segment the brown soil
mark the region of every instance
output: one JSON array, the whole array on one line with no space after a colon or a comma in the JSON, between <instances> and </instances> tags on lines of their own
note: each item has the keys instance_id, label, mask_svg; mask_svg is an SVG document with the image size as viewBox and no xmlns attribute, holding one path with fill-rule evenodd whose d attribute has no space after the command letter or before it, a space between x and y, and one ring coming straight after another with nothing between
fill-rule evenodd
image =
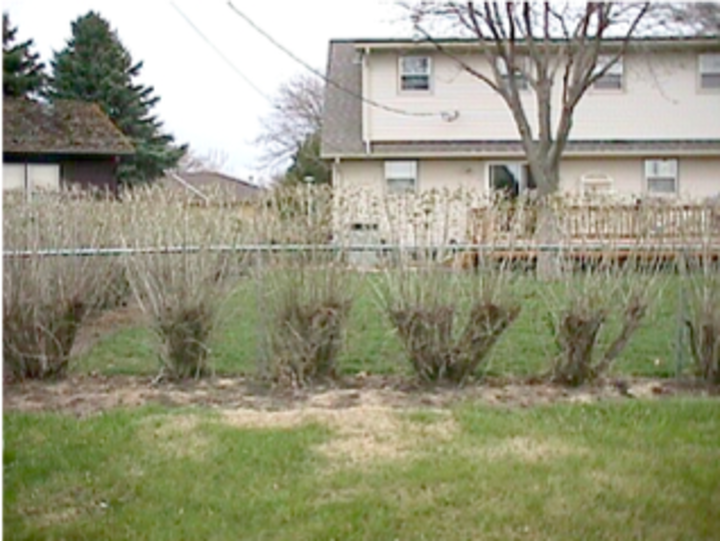
<instances>
[{"instance_id":1,"label":"brown soil","mask_svg":"<svg viewBox=\"0 0 720 541\"><path fill-rule=\"evenodd\" d=\"M277 389L261 386L246 378L218 378L180 383L155 383L148 377L77 375L56 383L28 382L4 385L3 402L5 411L58 411L82 417L118 407L136 407L153 403L168 406L206 406L228 411L285 412L299 413L308 409L328 411L358 407L371 408L412 409L420 407L435 409L466 401L497 407L529 407L560 402L575 403L592 403L604 400L627 400L635 398L657 399L677 395L717 395L719 390L670 380L635 379L623 381L623 386L611 381L574 390L546 383L506 380L492 380L462 388L443 387L430 389L416 385L406 378L358 375L333 386L318 386L302 389ZM249 414L244 422L253 423Z\"/></svg>"}]
</instances>

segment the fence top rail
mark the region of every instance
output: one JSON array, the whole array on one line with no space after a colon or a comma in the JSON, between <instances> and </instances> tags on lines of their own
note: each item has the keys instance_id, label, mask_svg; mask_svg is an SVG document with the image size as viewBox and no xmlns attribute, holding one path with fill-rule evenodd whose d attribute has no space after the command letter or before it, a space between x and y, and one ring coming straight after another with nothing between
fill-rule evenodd
<instances>
[{"instance_id":1,"label":"fence top rail","mask_svg":"<svg viewBox=\"0 0 720 541\"><path fill-rule=\"evenodd\" d=\"M695 252L709 249L713 252L720 251L720 243L713 240L709 242L684 243L678 242L657 243L597 241L581 243L565 243L543 244L522 242L453 244L403 245L399 244L254 244L232 245L210 245L206 246L190 245L144 247L126 247L92 248L88 247L26 250L3 250L3 258L55 257L82 257L171 254L210 252L243 253L319 252L417 252L421 251L456 252L574 252L611 250L621 252L643 251L648 252L658 251Z\"/></svg>"}]
</instances>

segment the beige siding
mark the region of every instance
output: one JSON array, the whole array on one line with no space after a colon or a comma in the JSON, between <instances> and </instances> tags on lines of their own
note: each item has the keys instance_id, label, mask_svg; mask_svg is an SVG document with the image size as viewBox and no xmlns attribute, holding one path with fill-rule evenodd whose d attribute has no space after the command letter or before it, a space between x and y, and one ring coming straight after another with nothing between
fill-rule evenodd
<instances>
[{"instance_id":1,"label":"beige siding","mask_svg":"<svg viewBox=\"0 0 720 541\"><path fill-rule=\"evenodd\" d=\"M572 194L580 194L582 177L591 176L605 176L612 180L612 189L618 196L639 197L646 194L644 174L644 158L580 158L564 160L561 165L561 191ZM442 190L471 192L480 197L487 193L487 173L489 164L502 162L504 160L437 159L418 161L418 191ZM678 176L679 196L684 199L700 199L720 194L720 158L683 157L678 159ZM382 160L343 161L335 166L334 181L337 188L344 192L353 191L364 192L383 197L387 194Z\"/></svg>"},{"instance_id":2,"label":"beige siding","mask_svg":"<svg viewBox=\"0 0 720 541\"><path fill-rule=\"evenodd\" d=\"M643 161L637 158L617 159L599 158L601 159L574 159L562 161L560 172L560 188L563 192L571 194L579 194L581 190L582 178L589 176L607 176L612 182L612 189L614 193L621 196L634 197L640 196L644 191L643 183Z\"/></svg>"},{"instance_id":3,"label":"beige siding","mask_svg":"<svg viewBox=\"0 0 720 541\"><path fill-rule=\"evenodd\" d=\"M621 91L589 91L578 106L572 134L572 139L643 139L647 140L720 138L720 92L700 91L697 86L697 53L636 54L625 59L625 88ZM506 105L489 87L461 69L454 60L437 54L433 54L432 89L428 92L401 92L398 85L398 53L374 51L368 57L365 90L370 98L389 106L425 116L400 115L374 107L367 107L365 137L376 141L399 140L505 140L518 138L517 130ZM525 94L526 111L533 127L536 123L534 95L528 90ZM478 57L465 59L481 72L489 73L489 66ZM446 122L440 116L441 111L457 111L461 114L454 122ZM557 118L560 87L559 79L555 85L554 113Z\"/></svg>"},{"instance_id":4,"label":"beige siding","mask_svg":"<svg viewBox=\"0 0 720 541\"><path fill-rule=\"evenodd\" d=\"M570 193L580 193L581 178L587 175L594 174L605 175L613 180L613 190L617 195L629 197L640 197L646 194L646 185L644 175L644 159L638 158L606 158L602 159L567 159L561 165L561 190ZM686 200L701 199L720 194L720 158L685 157L678 159L678 179L679 197Z\"/></svg>"},{"instance_id":5,"label":"beige siding","mask_svg":"<svg viewBox=\"0 0 720 541\"><path fill-rule=\"evenodd\" d=\"M418 160L417 195L407 197L388 194L384 177L384 162L380 160L344 161L334 165L334 184L337 191L335 219L336 238L342 242L381 242L411 244L462 242L470 241L467 220L470 210L484 205L487 201L487 177L488 165L499 160L435 160ZM567 159L561 165L561 190L569 194L579 194L582 178L588 176L604 176L612 180L612 188L616 197L631 201L646 194L643 158L604 158L600 159ZM720 158L679 158L678 183L681 200L697 200L720 194ZM357 224L377 226L377 230L357 232Z\"/></svg>"},{"instance_id":6,"label":"beige siding","mask_svg":"<svg viewBox=\"0 0 720 541\"><path fill-rule=\"evenodd\" d=\"M720 158L700 158L696 159L684 159L680 160L679 169L679 187L681 195L685 197L700 198L720 196Z\"/></svg>"},{"instance_id":7,"label":"beige siding","mask_svg":"<svg viewBox=\"0 0 720 541\"><path fill-rule=\"evenodd\" d=\"M417 195L409 197L388 195L384 174L384 162L380 160L343 161L334 167L334 185L337 191L335 220L336 231L350 231L355 224L378 224L378 239L406 244L441 243L466 241L468 208L480 205L485 191L484 162L477 160L420 160L418 164ZM431 206L432 212L424 211Z\"/></svg>"},{"instance_id":8,"label":"beige siding","mask_svg":"<svg viewBox=\"0 0 720 541\"><path fill-rule=\"evenodd\" d=\"M419 191L442 190L456 191L465 190L482 192L486 191L486 182L485 177L486 163L481 160L441 160L419 160L417 185ZM358 160L356 161L345 161L335 166L334 179L335 186L342 190L350 189L355 190L360 189L370 191L378 195L386 195L386 185L384 175L384 160Z\"/></svg>"}]
</instances>

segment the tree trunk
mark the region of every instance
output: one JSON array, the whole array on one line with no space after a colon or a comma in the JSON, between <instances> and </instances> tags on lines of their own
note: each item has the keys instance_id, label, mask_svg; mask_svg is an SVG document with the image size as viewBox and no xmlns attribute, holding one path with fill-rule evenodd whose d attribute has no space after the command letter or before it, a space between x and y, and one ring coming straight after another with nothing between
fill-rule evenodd
<instances>
[{"instance_id":1,"label":"tree trunk","mask_svg":"<svg viewBox=\"0 0 720 541\"><path fill-rule=\"evenodd\" d=\"M534 239L539 248L537 256L537 276L542 280L553 280L558 279L563 275L562 254L555 247L562 241L562 234L560 209L555 195L559 187L559 174L558 167L540 167L541 174L537 175L538 197L536 203L536 226Z\"/></svg>"}]
</instances>

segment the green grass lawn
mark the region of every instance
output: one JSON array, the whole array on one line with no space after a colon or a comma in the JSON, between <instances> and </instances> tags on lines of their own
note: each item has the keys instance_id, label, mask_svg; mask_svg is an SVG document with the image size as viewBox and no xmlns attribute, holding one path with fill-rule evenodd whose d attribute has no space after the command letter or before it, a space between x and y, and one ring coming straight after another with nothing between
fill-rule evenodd
<instances>
[{"instance_id":1,"label":"green grass lawn","mask_svg":"<svg viewBox=\"0 0 720 541\"><path fill-rule=\"evenodd\" d=\"M362 372L381 374L405 374L410 370L401 345L389 324L370 282L380 278L371 275L362 278L358 286L348 324L346 346L340 361L341 371L347 374ZM530 375L548 371L554 350L553 340L544 320L547 308L539 288L557 287L521 279L516 286L523 308L518 319L495 346L483 370L492 375ZM665 277L667 284L655 300L642 326L613 367L614 371L628 375L665 376L676 374L677 309L679 282L675 277ZM228 316L224 321L212 346L212 364L219 374L245 374L254 372L260 351L263 327L259 297L256 282L248 280L241 284L227 303ZM107 374L152 374L157 372L159 364L153 349L153 336L142 320L138 320L136 325L112 331L76 360L73 368L80 372L97 371Z\"/></svg>"},{"instance_id":2,"label":"green grass lawn","mask_svg":"<svg viewBox=\"0 0 720 541\"><path fill-rule=\"evenodd\" d=\"M592 540L596 539L691 540L716 539L720 526L720 403L705 399L676 399L661 401L630 401L583 405L558 405L524 409L491 408L468 403L450 410L374 411L370 440L364 422L368 414L353 415L353 409L339 411L334 425L319 417L303 423L288 423L269 414L266 424L245 424L206 410L168 410L157 407L114 411L83 419L57 414L4 414L4 531L6 539L123 539L174 540L178 539L407 540L473 539Z\"/></svg>"}]
</instances>

